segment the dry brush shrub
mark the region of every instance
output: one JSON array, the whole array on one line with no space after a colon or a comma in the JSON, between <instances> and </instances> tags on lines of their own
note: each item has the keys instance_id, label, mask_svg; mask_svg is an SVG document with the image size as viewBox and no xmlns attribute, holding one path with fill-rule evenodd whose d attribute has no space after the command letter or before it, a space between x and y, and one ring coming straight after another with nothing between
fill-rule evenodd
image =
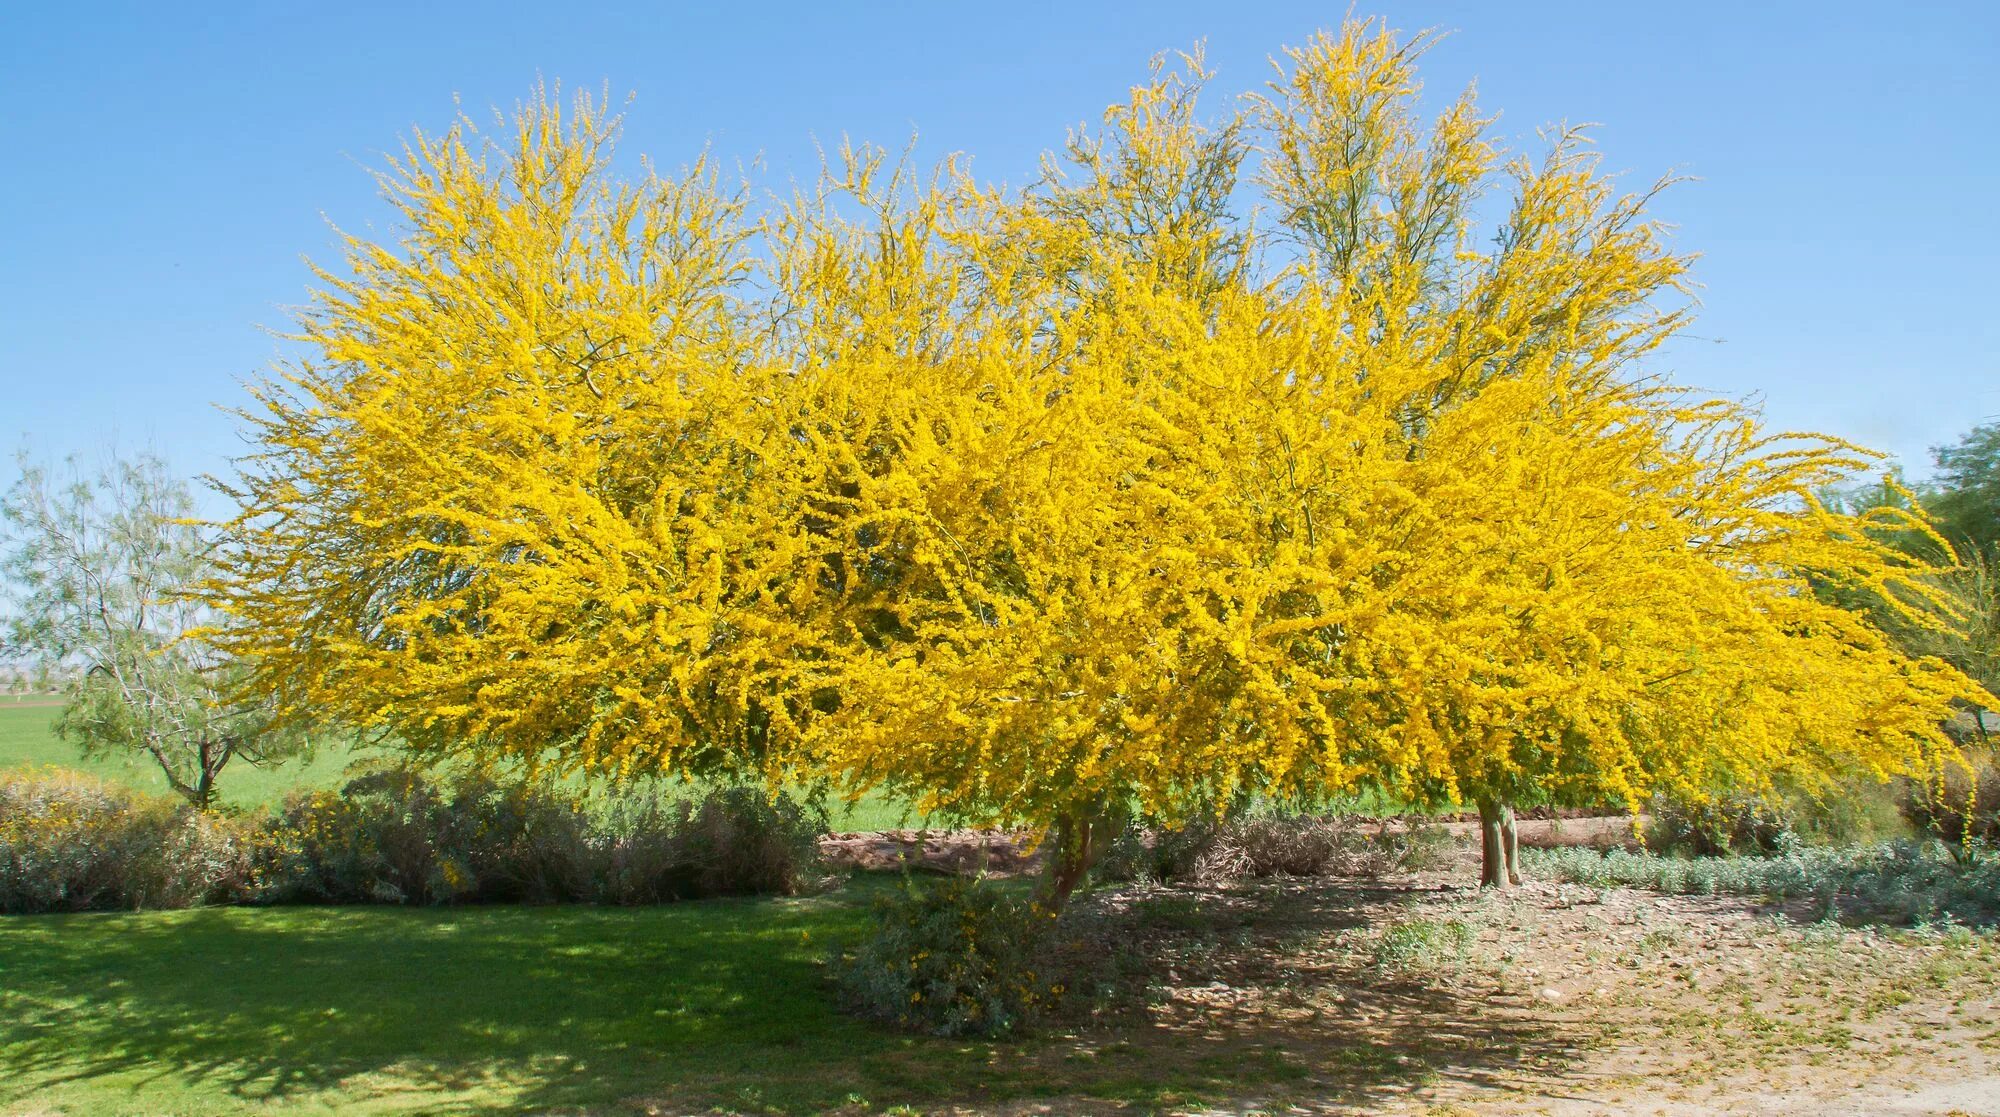
<instances>
[{"instance_id":1,"label":"dry brush shrub","mask_svg":"<svg viewBox=\"0 0 2000 1117\"><path fill-rule=\"evenodd\" d=\"M1963 768L1952 766L1930 781L1910 780L1904 785L1899 807L1911 825L1962 851L2000 848L2000 754L1990 749L1982 752L1968 751L1968 764Z\"/></svg>"},{"instance_id":2,"label":"dry brush shrub","mask_svg":"<svg viewBox=\"0 0 2000 1117\"><path fill-rule=\"evenodd\" d=\"M11 913L181 907L242 899L250 885L252 833L238 821L194 809L175 799L142 795L78 773L52 770L44 772L0 774L0 911Z\"/></svg>"},{"instance_id":3,"label":"dry brush shrub","mask_svg":"<svg viewBox=\"0 0 2000 1117\"><path fill-rule=\"evenodd\" d=\"M1847 846L1865 845L1906 836L1909 828L1899 810L1907 799L1898 784L1865 778L1836 784L1813 794L1781 784L1759 790L1734 790L1706 797L1660 795L1650 804L1647 844L1660 851L1688 856L1765 855L1780 853L1794 845Z\"/></svg>"},{"instance_id":4,"label":"dry brush shrub","mask_svg":"<svg viewBox=\"0 0 2000 1117\"><path fill-rule=\"evenodd\" d=\"M788 894L809 890L826 880L816 843L827 828L825 813L790 796L773 797L759 788L738 785L717 789L698 799L668 798L655 794L620 798L608 808L601 825L599 901L632 904L721 895Z\"/></svg>"},{"instance_id":5,"label":"dry brush shrub","mask_svg":"<svg viewBox=\"0 0 2000 1117\"><path fill-rule=\"evenodd\" d=\"M1260 812L1223 820L1199 819L1178 828L1157 829L1140 826L1130 827L1109 852L1099 872L1103 879L1201 883L1276 876L1369 875L1440 867L1449 860L1453 841L1444 829L1418 821L1378 824L1306 814Z\"/></svg>"},{"instance_id":6,"label":"dry brush shrub","mask_svg":"<svg viewBox=\"0 0 2000 1117\"><path fill-rule=\"evenodd\" d=\"M712 896L798 892L819 881L816 838L825 828L823 816L793 800L745 787L720 787L695 796L673 796L655 788L630 789L600 801L549 782L505 782L474 772L444 783L410 769L394 769L354 779L340 793L322 792L293 798L271 825L259 856L260 897L270 902L403 903L492 902L594 902L637 904Z\"/></svg>"}]
</instances>

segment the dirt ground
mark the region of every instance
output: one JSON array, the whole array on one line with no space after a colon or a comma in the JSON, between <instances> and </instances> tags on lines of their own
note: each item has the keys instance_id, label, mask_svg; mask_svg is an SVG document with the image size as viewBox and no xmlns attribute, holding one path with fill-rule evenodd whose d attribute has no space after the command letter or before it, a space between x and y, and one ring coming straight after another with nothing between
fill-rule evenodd
<instances>
[{"instance_id":1,"label":"dirt ground","mask_svg":"<svg viewBox=\"0 0 2000 1117\"><path fill-rule=\"evenodd\" d=\"M1383 880L1269 882L1217 889L1131 889L1100 901L1137 906L1157 972L1144 1025L1118 1043L1189 1034L1236 1050L1243 1060L1284 1059L1298 1071L1295 1080L1211 1113L1484 1115L1489 1114L1854 1114L2000 1115L2000 943L1986 935L1899 932L1801 922L1734 897L1688 897L1532 883L1503 896L1481 896L1452 873ZM1096 1107L1053 1103L1039 1112L1087 1111Z\"/></svg>"},{"instance_id":2,"label":"dirt ground","mask_svg":"<svg viewBox=\"0 0 2000 1117\"><path fill-rule=\"evenodd\" d=\"M1479 893L1471 859L1446 870L1381 878L1276 879L1210 887L1131 886L1091 895L1145 993L1040 1057L1054 1097L1032 1104L956 1108L955 1113L1053 1114L1157 1111L1218 1114L1621 1115L2000 1115L2000 941L1990 934L1842 926L1738 897L1691 897L1534 882L1502 894ZM1244 1068L1242 1097L1138 1104L1090 1098L1093 1063L1138 1076L1193 1060ZM998 835L875 835L849 843L878 857L921 856L940 869L978 861L1021 870L1033 865ZM1568 820L1569 836L1617 844L1616 828Z\"/></svg>"}]
</instances>

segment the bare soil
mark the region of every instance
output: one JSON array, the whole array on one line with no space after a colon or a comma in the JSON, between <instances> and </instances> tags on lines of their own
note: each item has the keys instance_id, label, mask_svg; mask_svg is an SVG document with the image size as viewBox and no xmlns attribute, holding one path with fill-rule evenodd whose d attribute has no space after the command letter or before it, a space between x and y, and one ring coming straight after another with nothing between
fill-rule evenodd
<instances>
[{"instance_id":1,"label":"bare soil","mask_svg":"<svg viewBox=\"0 0 2000 1117\"><path fill-rule=\"evenodd\" d=\"M1101 897L1099 903L1138 905L1153 979L1144 1013L1079 1042L1153 1048L1160 1059L1223 1056L1268 1077L1274 1064L1297 1076L1246 1097L1167 1111L1226 1113L1491 1115L1496 1114L1871 1114L2000 1115L2000 947L1991 936L1922 934L1793 922L1785 913L1730 897L1683 897L1536 883L1486 896L1446 875L1424 874L1393 880L1260 882L1219 889L1131 889ZM1457 925L1462 941L1440 930L1441 948L1406 959L1390 947L1425 929ZM1041 1112L1101 1111L1079 1097Z\"/></svg>"},{"instance_id":2,"label":"bare soil","mask_svg":"<svg viewBox=\"0 0 2000 1117\"><path fill-rule=\"evenodd\" d=\"M1082 902L1102 916L1138 993L1048 1044L998 1045L995 1058L1044 1079L1049 1097L1035 1102L936 1108L954 1114L1105 1113L1528 1115L1867 1114L2000 1115L2000 942L1991 934L1839 926L1746 898L1673 896L1536 882L1501 893L1480 893L1471 857L1451 870L1376 878L1275 879L1222 886L1137 886L1098 891ZM905 835L839 839L874 856L919 857L938 868L1005 856L1017 871L1031 862L998 836ZM1190 1066L1215 1069L1188 1097L1106 1098L1103 1082L1185 1080ZM1612 824L1570 819L1562 836L1613 840Z\"/></svg>"}]
</instances>

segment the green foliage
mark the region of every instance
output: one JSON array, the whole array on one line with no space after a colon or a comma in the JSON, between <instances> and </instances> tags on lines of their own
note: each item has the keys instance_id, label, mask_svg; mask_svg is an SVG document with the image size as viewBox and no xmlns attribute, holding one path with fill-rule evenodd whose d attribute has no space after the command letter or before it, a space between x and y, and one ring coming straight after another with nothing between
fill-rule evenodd
<instances>
[{"instance_id":1,"label":"green foliage","mask_svg":"<svg viewBox=\"0 0 2000 1117\"><path fill-rule=\"evenodd\" d=\"M792 799L741 786L715 788L695 798L673 797L651 788L619 794L601 806L555 783L504 782L474 772L443 783L400 767L354 779L339 794L320 792L293 798L273 823L259 855L260 897L271 902L404 903L579 901L635 905L712 896L799 892L819 881L817 838L825 829L824 816Z\"/></svg>"},{"instance_id":2,"label":"green foliage","mask_svg":"<svg viewBox=\"0 0 2000 1117\"><path fill-rule=\"evenodd\" d=\"M1476 939L1473 929L1463 921L1453 919L1443 920L1418 918L1395 922L1386 927L1376 939L1372 951L1373 965L1387 972L1411 976L1446 973L1462 968Z\"/></svg>"},{"instance_id":3,"label":"green foliage","mask_svg":"<svg viewBox=\"0 0 2000 1117\"><path fill-rule=\"evenodd\" d=\"M1939 471L1933 483L1934 494L1927 504L1948 538L1965 541L1989 557L2000 555L2000 423L1990 423L1975 427L1953 445L1935 448L1933 454Z\"/></svg>"},{"instance_id":4,"label":"green foliage","mask_svg":"<svg viewBox=\"0 0 2000 1117\"><path fill-rule=\"evenodd\" d=\"M388 769L353 780L341 791L295 795L279 814L259 822L194 810L175 799L141 794L75 773L0 773L0 911L31 912L230 903L324 903L583 902L643 904L713 896L796 893L824 881L816 848L824 817L788 797L770 798L758 789L725 786L688 798L641 790L600 805L556 784L505 782L474 773L443 783L407 769Z\"/></svg>"},{"instance_id":5,"label":"green foliage","mask_svg":"<svg viewBox=\"0 0 2000 1117\"><path fill-rule=\"evenodd\" d=\"M833 962L844 1000L855 1013L905 1029L947 1036L1008 1034L1030 1023L1066 991L1044 963L1051 945L1055 916L1026 899L979 878L952 877L908 886L876 904L876 927L852 952L837 956Z\"/></svg>"},{"instance_id":6,"label":"green foliage","mask_svg":"<svg viewBox=\"0 0 2000 1117\"><path fill-rule=\"evenodd\" d=\"M1585 849L1523 850L1524 864L1539 877L1598 887L1635 887L1670 893L1731 894L1813 899L1829 913L1856 919L1908 924L1954 920L1974 926L2000 925L2000 859L1988 853L1956 860L1938 843L1890 842L1867 847L1836 849L1797 847L1780 856L1688 859L1616 850L1601 852Z\"/></svg>"},{"instance_id":7,"label":"green foliage","mask_svg":"<svg viewBox=\"0 0 2000 1117\"><path fill-rule=\"evenodd\" d=\"M1977 426L1953 445L1933 448L1938 473L1927 482L1907 487L1892 480L1826 494L1830 505L1858 518L1882 508L1905 510L1921 505L1936 533L1879 524L1868 529L1877 539L1921 560L1940 564L1943 569L1932 576L1945 608L1924 607L1939 623L1913 623L1913 618L1887 607L1878 594L1817 584L1821 597L1862 610L1911 657L1935 656L1953 665L1994 695L2000 695L2000 422Z\"/></svg>"},{"instance_id":8,"label":"green foliage","mask_svg":"<svg viewBox=\"0 0 2000 1117\"><path fill-rule=\"evenodd\" d=\"M1781 836L1791 834L1783 802L1773 797L1750 792L1732 792L1701 800L1687 800L1666 796L1656 797L1649 810L1648 844L1661 851L1695 857L1715 857L1735 852L1768 853L1774 849Z\"/></svg>"},{"instance_id":9,"label":"green foliage","mask_svg":"<svg viewBox=\"0 0 2000 1117\"><path fill-rule=\"evenodd\" d=\"M249 892L251 833L235 821L195 810L177 800L143 795L75 773L52 771L41 773L0 773L0 913L182 907L239 900Z\"/></svg>"},{"instance_id":10,"label":"green foliage","mask_svg":"<svg viewBox=\"0 0 2000 1117\"><path fill-rule=\"evenodd\" d=\"M604 902L631 904L716 896L800 893L823 883L817 839L829 829L824 811L786 793L774 797L760 787L727 784L696 797L671 798L656 793L619 796L603 814L597 847L601 852L599 898Z\"/></svg>"},{"instance_id":11,"label":"green foliage","mask_svg":"<svg viewBox=\"0 0 2000 1117\"><path fill-rule=\"evenodd\" d=\"M349 782L339 793L321 792L292 798L268 829L269 840L259 851L260 898L272 902L389 902L516 901L545 902L592 897L589 820L578 798L551 786L501 783L476 774L442 785L413 770L397 768L369 774Z\"/></svg>"},{"instance_id":12,"label":"green foliage","mask_svg":"<svg viewBox=\"0 0 2000 1117\"><path fill-rule=\"evenodd\" d=\"M5 643L43 666L73 672L56 730L86 754L149 757L175 791L199 808L212 804L217 776L236 757L256 764L299 752L305 742L296 730L274 730L267 707L239 698L240 667L205 639L219 619L196 598L213 571L213 543L193 521L194 503L187 484L171 475L162 461L148 454L86 474L72 462L65 480L23 458L20 478L0 501L0 581L13 612L5 621Z\"/></svg>"}]
</instances>

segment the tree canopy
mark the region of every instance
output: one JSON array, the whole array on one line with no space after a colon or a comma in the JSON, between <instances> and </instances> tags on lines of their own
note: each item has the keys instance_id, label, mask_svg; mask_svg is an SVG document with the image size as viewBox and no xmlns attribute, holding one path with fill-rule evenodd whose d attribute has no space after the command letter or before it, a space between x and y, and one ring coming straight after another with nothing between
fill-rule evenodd
<instances>
[{"instance_id":1,"label":"tree canopy","mask_svg":"<svg viewBox=\"0 0 2000 1117\"><path fill-rule=\"evenodd\" d=\"M1745 405L1677 390L1650 367L1687 318L1688 257L1671 250L1644 193L1621 193L1575 129L1510 154L1469 91L1426 121L1415 66L1426 42L1356 21L1284 54L1266 91L1211 113L1199 55L1166 60L1020 191L982 185L956 160L921 174L873 149L842 149L818 184L766 208L704 161L675 176L622 177L611 155L618 122L591 101L540 92L489 141L468 121L412 140L381 178L404 229L393 245L351 236L296 331L305 355L259 391L219 597L237 620L227 639L279 707L388 729L419 751L509 756L614 774L721 769L907 793L934 813L1055 829L1065 861L1085 865L1099 819L1129 806L1170 821L1249 792L1306 799L1370 784L1429 801L1616 798L1794 773L1924 771L1951 747L1938 724L1975 687L1946 663L1905 655L1862 618L1809 592L1822 582L1876 592L1920 619L1937 593L1925 561L1881 542L1814 496L1874 459L1832 438L1769 435ZM1869 516L1921 531L1914 513L1881 507Z\"/></svg>"}]
</instances>

